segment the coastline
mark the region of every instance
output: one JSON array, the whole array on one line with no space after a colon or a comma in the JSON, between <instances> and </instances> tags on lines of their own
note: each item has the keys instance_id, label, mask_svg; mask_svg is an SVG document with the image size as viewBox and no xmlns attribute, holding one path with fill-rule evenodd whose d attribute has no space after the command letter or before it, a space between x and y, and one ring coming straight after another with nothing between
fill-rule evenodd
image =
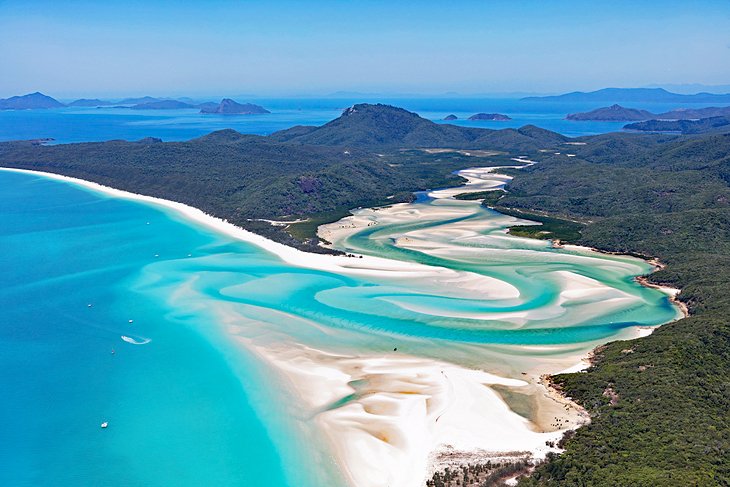
<instances>
[{"instance_id":1,"label":"coastline","mask_svg":"<svg viewBox=\"0 0 730 487\"><path fill-rule=\"evenodd\" d=\"M544 396L556 401L569 410L573 410L580 419L580 423L571 427L571 429L587 424L591 420L587 412L568 397L548 379L552 375L585 371L591 366L596 352L604 344L599 344L583 355L576 357L572 365L559 369L554 369L548 373L528 374L544 391ZM326 240L343 243L352 231L379 224L382 212L377 217L373 212L382 210L374 207L370 213L366 208L338 222L320 227L320 237ZM466 184L457 188L449 188L429 192L429 197L440 198L449 198L456 194L461 194L475 191L500 189L512 177L499 174L490 182L478 181L479 171L472 168L457 173L468 180ZM458 466L459 462L454 463L453 455L459 456L460 452L442 448L434 451L429 471L429 475L448 467ZM653 266L653 272L658 271L657 262L638 256L615 252L608 252L588 247L569 244L561 247L570 250L634 259ZM648 285L644 286L656 289L667 295L672 303L676 305L683 316L677 316L673 322L687 315L685 309L676 298L679 290L665 286ZM616 337L610 340L632 340L650 335L660 325L635 327L631 336ZM484 463L497 454L484 452L480 454L460 455L465 459L459 464L463 466L471 462L476 463L481 459ZM396 245L403 243L406 248L420 249L404 235L395 240ZM349 252L358 251L331 244L327 247ZM644 284L640 275L633 279L640 284ZM425 215L415 214L414 218L426 218ZM394 208L389 206L384 212L393 212ZM392 220L383 220L384 225L391 224ZM526 458L517 456L512 460L523 460ZM489 172L499 168L487 168ZM539 459L533 456L532 461ZM471 179L472 174L477 179Z\"/></svg>"},{"instance_id":2,"label":"coastline","mask_svg":"<svg viewBox=\"0 0 730 487\"><path fill-rule=\"evenodd\" d=\"M671 303L678 307L682 314L682 318L677 319L689 318L690 314L688 306L682 301L678 297L681 292L681 289L675 288L669 286L653 283L649 281L650 275L638 276L634 280L641 285L650 288L656 289L661 291L668 295ZM666 266L655 259L653 261L657 265L653 272L657 272Z\"/></svg>"},{"instance_id":3,"label":"coastline","mask_svg":"<svg viewBox=\"0 0 730 487\"><path fill-rule=\"evenodd\" d=\"M370 395L370 405L390 412L384 415L388 431L407 439L426 425L434 431L431 438L420 437L420 442L407 442L397 449L382 449L380 430L364 439L379 451L371 450L376 457L409 458L416 447L429 458L423 479L424 468L423 464L414 464L407 468L397 464L388 466L387 471L401 470L402 477L397 485L419 485L444 463L436 458L454 451L476 454L485 460L495 455L495 450L487 451L474 444L473 437L490 432L472 428L460 436L454 433L459 423L476 422L484 416L484 408L453 409L446 417L443 409L435 407L419 416L425 423L409 421L414 409L413 396L441 397L445 404L463 403L489 405L502 422L513 424L517 416L500 397L494 395L486 397L477 384L501 384L519 387L524 385L480 371L399 354L393 357L351 356L329 360L321 350L303 350L282 355L282 351L257 349L257 354L274 365L294 387L307 388L322 367L328 365L340 385L328 391L321 386L312 388L309 405L316 409L336 391L340 394L357 392L349 384L366 371L378 377L384 389ZM0 170L30 174L71 183L112 196L149 203L175 211L191 221L239 240L253 244L277 256L291 265L363 276L383 275L413 278L438 276L442 279L452 279L459 276L449 269L371 256L350 257L307 253L270 240L184 204L129 192L76 178L38 171L8 168ZM364 404L358 403L354 409L328 411L317 419L329 435L339 462L345 472L350 472L353 484L379 486L383 477L371 478L372 482L365 484L361 480L370 478L369 469L383 467L364 463L357 449L353 450L352 442L364 441L356 434L345 435L336 429L354 421L370 428L376 419ZM552 399L575 410L579 418L585 411L548 384L540 384ZM413 367L417 367L427 384L416 384L418 391L402 391L403 379L413 372ZM535 450L536 438L526 438L530 429L524 424L522 442L532 444L531 458L539 458L549 451L560 451L553 448ZM540 437L538 442L555 441L570 427L554 431L550 436ZM449 380L445 386L440 376L445 370L461 384L457 387ZM669 293L668 288L642 282L637 276L637 283ZM582 359L572 368L589 365ZM398 450L406 456L393 456ZM459 186L459 192L464 192L465 186ZM413 360L430 362L414 364ZM637 336L646 336L638 330ZM465 445L463 449L454 445Z\"/></svg>"}]
</instances>

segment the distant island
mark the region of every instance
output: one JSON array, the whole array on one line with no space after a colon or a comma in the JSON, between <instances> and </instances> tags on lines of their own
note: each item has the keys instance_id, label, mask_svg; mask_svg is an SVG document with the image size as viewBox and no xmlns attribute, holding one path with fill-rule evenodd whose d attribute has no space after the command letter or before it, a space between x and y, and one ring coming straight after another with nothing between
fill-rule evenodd
<instances>
[{"instance_id":1,"label":"distant island","mask_svg":"<svg viewBox=\"0 0 730 487\"><path fill-rule=\"evenodd\" d=\"M442 120L450 121L457 120L458 118L456 115L452 114L451 114L447 116Z\"/></svg>"},{"instance_id":2,"label":"distant island","mask_svg":"<svg viewBox=\"0 0 730 487\"><path fill-rule=\"evenodd\" d=\"M141 104L152 103L162 101L162 99L148 96L133 98L127 98L122 100L117 103L123 105L136 105Z\"/></svg>"},{"instance_id":3,"label":"distant island","mask_svg":"<svg viewBox=\"0 0 730 487\"><path fill-rule=\"evenodd\" d=\"M730 116L730 107L711 107L695 109L678 109L663 113L655 114L645 110L627 108L617 104L611 105L613 106L601 108L587 112L569 114L565 119L579 121L642 121L655 119L658 120L694 120L712 117L721 117Z\"/></svg>"},{"instance_id":4,"label":"distant island","mask_svg":"<svg viewBox=\"0 0 730 487\"><path fill-rule=\"evenodd\" d=\"M62 103L51 97L39 92L19 96L15 96L5 99L0 99L0 110L21 110L48 109L68 107L89 107L128 108L134 110L165 110L188 109L200 109L200 113L207 114L267 114L271 112L263 107L249 103L239 103L229 98L224 98L218 103L213 102L197 103L187 97L178 99L158 98L147 96L135 98L126 98L117 102L95 99L81 98L67 104Z\"/></svg>"},{"instance_id":5,"label":"distant island","mask_svg":"<svg viewBox=\"0 0 730 487\"><path fill-rule=\"evenodd\" d=\"M191 104L180 101L174 100L159 100L161 101L156 101L137 104L130 107L129 108L136 110L151 110L174 109L185 109L196 108L196 106Z\"/></svg>"},{"instance_id":6,"label":"distant island","mask_svg":"<svg viewBox=\"0 0 730 487\"><path fill-rule=\"evenodd\" d=\"M200 106L200 113L209 114L267 114L271 112L261 106L249 103L240 104L231 99L225 98L219 104L211 103L205 103Z\"/></svg>"},{"instance_id":7,"label":"distant island","mask_svg":"<svg viewBox=\"0 0 730 487\"><path fill-rule=\"evenodd\" d=\"M730 107L705 107L707 108L688 109L682 108L663 113L658 115L657 118L668 120L693 120L712 117L717 117L730 116Z\"/></svg>"},{"instance_id":8,"label":"distant island","mask_svg":"<svg viewBox=\"0 0 730 487\"><path fill-rule=\"evenodd\" d=\"M567 114L566 120L583 121L634 121L647 120L656 116L650 112L645 110L626 108L615 103L609 107L605 107L587 112Z\"/></svg>"},{"instance_id":9,"label":"distant island","mask_svg":"<svg viewBox=\"0 0 730 487\"><path fill-rule=\"evenodd\" d=\"M61 108L67 106L55 99L39 92L32 93L20 96L15 96L5 99L0 99L0 110L20 110L43 109Z\"/></svg>"},{"instance_id":10,"label":"distant island","mask_svg":"<svg viewBox=\"0 0 730 487\"><path fill-rule=\"evenodd\" d=\"M503 114L495 113L479 113L469 117L468 120L480 120L503 121L508 121L512 119L508 116Z\"/></svg>"},{"instance_id":11,"label":"distant island","mask_svg":"<svg viewBox=\"0 0 730 487\"><path fill-rule=\"evenodd\" d=\"M97 99L77 99L66 106L73 107L95 107L112 105L115 103L108 101Z\"/></svg>"},{"instance_id":12,"label":"distant island","mask_svg":"<svg viewBox=\"0 0 730 487\"><path fill-rule=\"evenodd\" d=\"M526 101L553 102L608 102L612 103L643 102L686 103L730 103L730 94L722 94L700 93L689 95L673 93L661 88L607 88L590 92L573 92L561 95L528 97L521 100Z\"/></svg>"},{"instance_id":13,"label":"distant island","mask_svg":"<svg viewBox=\"0 0 730 487\"><path fill-rule=\"evenodd\" d=\"M697 120L651 120L627 124L623 128L627 130L646 132L662 132L688 134L698 134L712 132L730 132L730 117L716 116L718 117L710 117Z\"/></svg>"}]
</instances>

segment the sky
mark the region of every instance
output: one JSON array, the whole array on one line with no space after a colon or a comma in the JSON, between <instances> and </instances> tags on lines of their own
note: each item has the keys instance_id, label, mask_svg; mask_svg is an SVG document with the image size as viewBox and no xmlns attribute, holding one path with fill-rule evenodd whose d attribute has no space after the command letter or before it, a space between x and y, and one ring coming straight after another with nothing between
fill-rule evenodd
<instances>
[{"instance_id":1,"label":"sky","mask_svg":"<svg viewBox=\"0 0 730 487\"><path fill-rule=\"evenodd\" d=\"M548 93L616 87L695 84L730 85L730 1L620 1L504 1L432 0L410 1L235 1L229 0L181 1L130 0L74 1L0 0L0 98L39 90L57 98L126 95L188 96L250 94L263 96L318 95L341 91L352 92L434 94L452 92L464 94L509 93Z\"/></svg>"}]
</instances>

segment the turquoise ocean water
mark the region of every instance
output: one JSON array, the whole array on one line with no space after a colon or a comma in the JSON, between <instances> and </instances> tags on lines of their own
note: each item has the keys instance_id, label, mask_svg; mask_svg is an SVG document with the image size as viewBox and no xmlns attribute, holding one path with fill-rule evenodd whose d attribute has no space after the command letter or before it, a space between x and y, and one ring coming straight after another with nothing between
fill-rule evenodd
<instances>
[{"instance_id":1,"label":"turquoise ocean water","mask_svg":"<svg viewBox=\"0 0 730 487\"><path fill-rule=\"evenodd\" d=\"M296 459L284 458L287 452L307 452L287 430L277 433L275 422L264 423L257 417L265 412L279 417L277 401L269 399L262 383L267 378L245 354L233 352L208 332L213 325L204 313L182 317L151 293L135 290L142 271L156 260L165 259L184 264L185 260L232 252L244 259L254 253L261 264L273 258L251 247L190 226L150 206L109 198L63 183L25 175L0 173L0 249L0 383L4 392L0 407L3 435L0 444L0 485L96 486L105 485L318 485L298 469ZM121 340L121 335L129 337L146 345L135 345ZM288 444L288 449L274 444L273 437ZM110 422L107 430L99 427L103 421Z\"/></svg>"},{"instance_id":2,"label":"turquoise ocean water","mask_svg":"<svg viewBox=\"0 0 730 487\"><path fill-rule=\"evenodd\" d=\"M437 259L388 246L388 235L414 229L380 227L352 237L353 247L367 253L461 269L510 282L522 292L519 300L488 301L443 295L419 282L348 276L290 265L264 250L185 220L175 212L135 201L110 197L78 186L41 177L0 171L0 382L4 394L0 406L0 485L74 486L79 485L191 485L301 487L344 485L318 433L300 413L295 398L262 362L240 343L242 339L268 343L290 341L327 350L386 352L397 346L406 353L444 359L444 350L453 349L456 359L462 346L582 344L608 340L634 325L657 325L673 319L677 312L662 293L635 285L631 275L650 271L649 266L633 259L606 256L603 261L577 259L571 252L548 249L545 243L513 243L516 260L505 257L476 262ZM517 328L492 320L469 317L470 313L540 309L556 300L561 287L548 273L565 270L595 279L636 297L630 306L562 323L544 317ZM476 223L496 218L496 213L477 207L469 217ZM448 318L448 312L457 310L468 317ZM574 306L592 306L588 299ZM415 224L438 226L438 221ZM227 325L221 316L234 317Z\"/></svg>"}]
</instances>

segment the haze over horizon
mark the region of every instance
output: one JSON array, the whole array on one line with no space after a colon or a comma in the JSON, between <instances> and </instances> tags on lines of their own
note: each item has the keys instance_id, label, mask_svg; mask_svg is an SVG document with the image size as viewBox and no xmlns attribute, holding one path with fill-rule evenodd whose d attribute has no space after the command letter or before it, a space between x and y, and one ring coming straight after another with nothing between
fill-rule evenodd
<instances>
[{"instance_id":1,"label":"haze over horizon","mask_svg":"<svg viewBox=\"0 0 730 487\"><path fill-rule=\"evenodd\" d=\"M255 95L322 95L340 91L389 94L554 93L610 87L677 86L726 86L730 80L730 3L721 1L681 2L614 2L610 5L586 5L576 1L562 2L559 7L542 2L461 2L457 8L432 1L394 5L381 1L355 5L336 1L279 2L275 5L220 0L182 5L169 1L145 2L137 0L99 4L85 0L65 2L1 0L0 5L0 63L9 68L0 82L0 98L37 91L59 98L146 95L168 96Z\"/></svg>"}]
</instances>

